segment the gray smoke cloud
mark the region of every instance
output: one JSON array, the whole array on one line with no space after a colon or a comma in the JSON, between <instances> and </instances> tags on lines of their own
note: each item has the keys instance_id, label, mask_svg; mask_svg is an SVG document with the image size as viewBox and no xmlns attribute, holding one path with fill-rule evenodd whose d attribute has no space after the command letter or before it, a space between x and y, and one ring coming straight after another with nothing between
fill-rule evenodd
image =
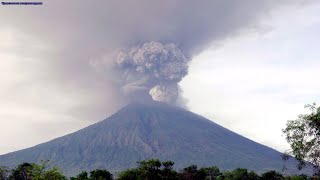
<instances>
[{"instance_id":1,"label":"gray smoke cloud","mask_svg":"<svg viewBox=\"0 0 320 180\"><path fill-rule=\"evenodd\" d=\"M178 84L188 72L188 61L191 59L187 59L179 48L174 44L165 44L158 42L151 41L143 44L140 46L134 47L120 51L117 57L116 63L118 68L122 74L123 92L132 99L139 100L144 99L136 95L146 93L150 94L153 100L169 103L175 103L179 95L179 91Z\"/></svg>"},{"instance_id":2,"label":"gray smoke cloud","mask_svg":"<svg viewBox=\"0 0 320 180\"><path fill-rule=\"evenodd\" d=\"M29 59L20 58L18 63L30 77L16 88L10 93L21 93L27 98L35 97L25 101L37 103L42 107L44 102L48 103L48 109L56 109L77 118L100 119L111 114L125 104L135 99L164 101L170 103L180 101L181 95L178 84L187 73L188 63L196 55L212 45L220 44L225 40L241 34L260 30L262 20L267 18L272 11L286 5L296 5L305 0L240 0L152 0L135 0L131 1L101 0L82 1L76 0L57 0L53 1L45 1L43 6L32 7L1 6L0 16L2 17L0 31L11 31L23 45L6 50L0 49L6 52L10 51ZM69 106L60 110L60 106L55 106L48 101L42 101L48 97L40 96L54 90L61 90L60 96L56 98L59 102L70 97ZM39 96L24 95L30 87L36 87L32 92L38 92ZM42 90L49 85L51 90ZM35 51L30 51L30 47L34 47ZM17 97L15 94L7 97ZM95 64L94 68L88 64Z\"/></svg>"}]
</instances>

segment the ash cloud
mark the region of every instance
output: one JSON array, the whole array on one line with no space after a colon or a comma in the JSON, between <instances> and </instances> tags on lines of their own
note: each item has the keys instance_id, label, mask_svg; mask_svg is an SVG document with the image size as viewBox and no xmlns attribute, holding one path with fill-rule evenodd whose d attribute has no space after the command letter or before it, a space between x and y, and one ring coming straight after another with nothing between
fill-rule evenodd
<instances>
[{"instance_id":1,"label":"ash cloud","mask_svg":"<svg viewBox=\"0 0 320 180\"><path fill-rule=\"evenodd\" d=\"M179 91L178 84L188 72L188 61L191 59L187 59L182 52L176 45L171 43L165 44L158 42L151 41L138 46L120 51L116 61L118 70L122 73L121 83L123 83L122 90L128 97L134 100L144 100L145 95L142 97L137 96L137 94L149 94L153 100L169 103L175 103L179 95Z\"/></svg>"},{"instance_id":2,"label":"ash cloud","mask_svg":"<svg viewBox=\"0 0 320 180\"><path fill-rule=\"evenodd\" d=\"M48 46L48 51L37 51L37 55L27 54L30 59L41 59L42 68L34 67L24 70L28 72L34 72L30 81L42 87L47 87L48 83L56 89L66 89L59 98L64 99L72 94L82 98L70 100L71 108L65 109L66 114L71 113L69 116L82 117L85 113L87 118L99 119L104 118L106 113L110 114L125 104L136 98L146 100L152 99L171 103L182 102L178 83L187 74L188 64L193 57L211 45L218 44L224 40L243 33L252 32L252 29L259 29L261 20L268 17L270 12L285 5L296 5L305 0L285 0L280 2L276 0L203 0L199 1L191 0L135 0L131 1L101 0L82 1L81 3L77 0L56 0L47 2L42 6L38 8L3 7L0 12L0 16L3 17L0 29L17 30L21 36L32 37L28 40L20 39L31 46L38 41ZM24 56L21 52L28 47L24 45L22 49L12 49L12 51ZM25 83L19 89L29 88L31 84ZM41 102L47 97L38 97L37 101ZM95 68L89 65L94 60ZM119 54L123 54L122 62ZM21 62L22 66L27 62Z\"/></svg>"}]
</instances>

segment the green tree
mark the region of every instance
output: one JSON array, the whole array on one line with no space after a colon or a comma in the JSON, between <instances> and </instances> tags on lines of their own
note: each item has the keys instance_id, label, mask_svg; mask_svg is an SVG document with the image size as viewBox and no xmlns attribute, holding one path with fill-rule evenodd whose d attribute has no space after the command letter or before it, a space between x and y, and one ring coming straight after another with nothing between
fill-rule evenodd
<instances>
[{"instance_id":1,"label":"green tree","mask_svg":"<svg viewBox=\"0 0 320 180\"><path fill-rule=\"evenodd\" d=\"M74 180L89 180L88 175L89 174L85 171L83 171L75 177L72 177L69 179Z\"/></svg>"},{"instance_id":2,"label":"green tree","mask_svg":"<svg viewBox=\"0 0 320 180\"><path fill-rule=\"evenodd\" d=\"M284 155L284 160L286 160L292 155L299 161L298 168L300 171L306 165L306 161L310 162L314 165L315 174L319 174L320 170L319 165L320 167L320 107L316 107L315 102L311 105L306 105L305 108L308 108L310 112L307 114L302 114L298 116L298 119L294 120L290 120L288 121L285 129L283 129L283 133L285 134L287 142L291 145L291 150L287 152L285 156Z\"/></svg>"},{"instance_id":3,"label":"green tree","mask_svg":"<svg viewBox=\"0 0 320 180\"><path fill-rule=\"evenodd\" d=\"M31 179L38 180L43 179L44 177L45 171L48 165L49 161L41 161L41 163L39 164L32 163L31 166L30 173Z\"/></svg>"},{"instance_id":4,"label":"green tree","mask_svg":"<svg viewBox=\"0 0 320 180\"><path fill-rule=\"evenodd\" d=\"M164 167L163 170L168 171L169 171L173 169L174 162L170 161L164 161L166 162L162 162L162 166Z\"/></svg>"},{"instance_id":5,"label":"green tree","mask_svg":"<svg viewBox=\"0 0 320 180\"><path fill-rule=\"evenodd\" d=\"M247 169L238 168L234 170L229 172L225 172L224 175L226 180L247 180L248 178L248 173Z\"/></svg>"},{"instance_id":6,"label":"green tree","mask_svg":"<svg viewBox=\"0 0 320 180\"><path fill-rule=\"evenodd\" d=\"M93 180L112 180L113 178L113 176L109 171L105 170L97 169L90 172L90 179Z\"/></svg>"},{"instance_id":7,"label":"green tree","mask_svg":"<svg viewBox=\"0 0 320 180\"><path fill-rule=\"evenodd\" d=\"M49 161L42 161L41 164L29 163L24 163L19 165L14 169L13 169L11 174L9 177L10 180L64 180L68 179L64 176L62 174L58 169L59 168L53 168L48 170Z\"/></svg>"},{"instance_id":8,"label":"green tree","mask_svg":"<svg viewBox=\"0 0 320 180\"><path fill-rule=\"evenodd\" d=\"M250 171L248 174L248 180L260 180L260 176L253 171Z\"/></svg>"},{"instance_id":9,"label":"green tree","mask_svg":"<svg viewBox=\"0 0 320 180\"><path fill-rule=\"evenodd\" d=\"M174 162L170 161L166 161L162 162L160 160L156 159L152 159L148 160L140 161L138 163L138 168L126 170L120 173L117 178L121 180L145 180L150 179L155 180L159 179L164 180L171 180L178 179L177 173L173 168Z\"/></svg>"},{"instance_id":10,"label":"green tree","mask_svg":"<svg viewBox=\"0 0 320 180\"><path fill-rule=\"evenodd\" d=\"M182 173L181 174L181 178L185 180L204 180L206 177L206 171L205 173L204 169L198 170L197 165L191 165L183 169Z\"/></svg>"},{"instance_id":11,"label":"green tree","mask_svg":"<svg viewBox=\"0 0 320 180\"><path fill-rule=\"evenodd\" d=\"M60 172L58 168L54 167L56 168L53 168L49 170L44 172L43 175L44 176L42 176L37 180L67 180L67 178ZM34 180L36 180L35 178Z\"/></svg>"},{"instance_id":12,"label":"green tree","mask_svg":"<svg viewBox=\"0 0 320 180\"><path fill-rule=\"evenodd\" d=\"M19 165L14 169L13 169L11 174L9 178L11 180L31 180L32 178L32 164L28 163L25 162L25 163Z\"/></svg>"},{"instance_id":13,"label":"green tree","mask_svg":"<svg viewBox=\"0 0 320 180\"><path fill-rule=\"evenodd\" d=\"M305 175L295 175L291 176L285 177L285 180L308 180L311 178L307 178L309 177Z\"/></svg>"},{"instance_id":14,"label":"green tree","mask_svg":"<svg viewBox=\"0 0 320 180\"><path fill-rule=\"evenodd\" d=\"M156 159L151 159L149 160L137 162L139 163L139 165L138 167L141 178L147 180L156 180L160 179L161 175L161 164L160 160Z\"/></svg>"},{"instance_id":15,"label":"green tree","mask_svg":"<svg viewBox=\"0 0 320 180\"><path fill-rule=\"evenodd\" d=\"M279 173L275 171L268 171L266 172L261 175L261 179L264 180L271 180L269 179L276 180L284 180L284 177Z\"/></svg>"},{"instance_id":16,"label":"green tree","mask_svg":"<svg viewBox=\"0 0 320 180\"><path fill-rule=\"evenodd\" d=\"M120 173L117 178L119 180L138 180L142 179L140 177L140 173L138 169L130 169L126 170Z\"/></svg>"},{"instance_id":17,"label":"green tree","mask_svg":"<svg viewBox=\"0 0 320 180\"><path fill-rule=\"evenodd\" d=\"M200 174L205 174L205 179L208 180L215 180L223 174L221 173L219 168L215 166L213 166L211 167L202 168L198 171L203 173Z\"/></svg>"},{"instance_id":18,"label":"green tree","mask_svg":"<svg viewBox=\"0 0 320 180\"><path fill-rule=\"evenodd\" d=\"M0 166L0 180L7 180L9 175L9 172L8 168L4 167L5 166Z\"/></svg>"},{"instance_id":19,"label":"green tree","mask_svg":"<svg viewBox=\"0 0 320 180\"><path fill-rule=\"evenodd\" d=\"M173 168L174 162L170 161L164 161L166 162L162 162L163 169L161 171L161 179L165 180L169 180L169 179L171 180L176 179L178 178L177 173L177 172L173 170Z\"/></svg>"}]
</instances>

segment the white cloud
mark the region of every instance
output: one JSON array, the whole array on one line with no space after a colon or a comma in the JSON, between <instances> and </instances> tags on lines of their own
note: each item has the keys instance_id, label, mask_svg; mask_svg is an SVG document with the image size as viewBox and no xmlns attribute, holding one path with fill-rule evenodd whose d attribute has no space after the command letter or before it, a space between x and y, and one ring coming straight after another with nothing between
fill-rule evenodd
<instances>
[{"instance_id":1,"label":"white cloud","mask_svg":"<svg viewBox=\"0 0 320 180\"><path fill-rule=\"evenodd\" d=\"M272 19L263 23L272 28L271 32L250 34L225 41L221 47L214 47L194 58L191 64L189 75L182 81L181 85L184 91L184 96L188 99L191 110L207 117L224 126L256 141L282 151L288 148L281 131L285 126L287 120L297 118L298 114L305 112L304 104L315 102L320 102L320 83L318 79L320 75L320 53L317 49L320 45L319 39L320 21L318 17L320 10L319 4L299 9L289 8L273 14Z\"/></svg>"}]
</instances>

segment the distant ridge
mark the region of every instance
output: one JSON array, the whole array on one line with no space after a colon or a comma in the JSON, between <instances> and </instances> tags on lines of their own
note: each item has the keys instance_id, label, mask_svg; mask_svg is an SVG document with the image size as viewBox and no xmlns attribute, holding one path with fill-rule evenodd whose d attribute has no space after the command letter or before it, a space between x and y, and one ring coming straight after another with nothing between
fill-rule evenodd
<instances>
[{"instance_id":1,"label":"distant ridge","mask_svg":"<svg viewBox=\"0 0 320 180\"><path fill-rule=\"evenodd\" d=\"M155 102L150 104L136 103L130 104L120 110L110 117L104 120L73 133L30 148L6 154L0 156L0 165L13 166L23 162L39 162L42 160L50 159L55 166L59 166L64 172L68 176L76 174L83 170L91 170L97 168L103 168L113 171L120 171L131 167L135 167L137 161L152 158L158 158L162 160L173 160L177 169L193 164L200 166L217 166L223 169L234 169L239 167L261 172L269 170L274 170L281 171L283 167L283 162L281 158L281 153L266 146L257 143L241 136L203 117L178 107ZM296 172L296 165L292 160L286 163L287 169L287 173L292 173Z\"/></svg>"}]
</instances>

